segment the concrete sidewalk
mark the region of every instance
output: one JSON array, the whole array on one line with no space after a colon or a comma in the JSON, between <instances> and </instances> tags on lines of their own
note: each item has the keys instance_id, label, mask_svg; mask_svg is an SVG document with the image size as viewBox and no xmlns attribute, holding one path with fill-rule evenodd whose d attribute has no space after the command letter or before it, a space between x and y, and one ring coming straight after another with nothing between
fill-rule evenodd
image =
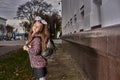
<instances>
[{"instance_id":1,"label":"concrete sidewalk","mask_svg":"<svg viewBox=\"0 0 120 80\"><path fill-rule=\"evenodd\" d=\"M0 56L4 55L12 51L18 50L19 48L23 48L21 47L25 44L25 40L17 40L15 41L0 41Z\"/></svg>"},{"instance_id":2,"label":"concrete sidewalk","mask_svg":"<svg viewBox=\"0 0 120 80\"><path fill-rule=\"evenodd\" d=\"M47 80L85 80L84 77L82 77L81 73L77 70L79 70L79 67L77 67L77 64L76 64L74 59L72 58L70 54L66 52L62 45L60 44L61 45L56 45L57 48L59 48L55 51L57 52L53 54L48 60L48 68L47 66L49 74L47 76Z\"/></svg>"},{"instance_id":3,"label":"concrete sidewalk","mask_svg":"<svg viewBox=\"0 0 120 80\"><path fill-rule=\"evenodd\" d=\"M18 50L18 49L23 47L19 45L17 46L6 46L0 47L0 56L4 55L12 51Z\"/></svg>"},{"instance_id":4,"label":"concrete sidewalk","mask_svg":"<svg viewBox=\"0 0 120 80\"><path fill-rule=\"evenodd\" d=\"M24 45L25 44L25 40L18 40L14 41L0 41L0 46L13 46L20 45Z\"/></svg>"}]
</instances>

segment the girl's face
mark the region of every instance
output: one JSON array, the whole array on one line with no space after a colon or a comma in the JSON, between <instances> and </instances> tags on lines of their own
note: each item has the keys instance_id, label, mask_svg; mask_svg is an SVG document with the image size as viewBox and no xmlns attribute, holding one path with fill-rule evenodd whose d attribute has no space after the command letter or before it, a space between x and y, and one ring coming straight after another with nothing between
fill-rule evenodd
<instances>
[{"instance_id":1,"label":"girl's face","mask_svg":"<svg viewBox=\"0 0 120 80\"><path fill-rule=\"evenodd\" d=\"M37 33L41 31L43 27L43 23L42 25L39 21L36 21L32 27L32 29L33 33Z\"/></svg>"}]
</instances>

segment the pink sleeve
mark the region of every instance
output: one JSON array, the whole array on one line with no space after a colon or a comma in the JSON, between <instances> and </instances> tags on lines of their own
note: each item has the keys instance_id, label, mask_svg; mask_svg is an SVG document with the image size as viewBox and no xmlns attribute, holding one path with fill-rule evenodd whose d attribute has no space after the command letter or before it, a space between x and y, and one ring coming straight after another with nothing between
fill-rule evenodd
<instances>
[{"instance_id":1,"label":"pink sleeve","mask_svg":"<svg viewBox=\"0 0 120 80\"><path fill-rule=\"evenodd\" d=\"M40 39L38 38L34 38L32 42L33 42L32 47L28 49L28 53L32 55L35 55L40 54L41 47L40 44Z\"/></svg>"}]
</instances>

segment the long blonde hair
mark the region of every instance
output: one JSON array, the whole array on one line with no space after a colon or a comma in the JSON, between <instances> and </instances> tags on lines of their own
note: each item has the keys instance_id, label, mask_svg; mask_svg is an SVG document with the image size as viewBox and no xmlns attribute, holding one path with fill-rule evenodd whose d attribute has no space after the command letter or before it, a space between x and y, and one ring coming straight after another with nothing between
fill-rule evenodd
<instances>
[{"instance_id":1,"label":"long blonde hair","mask_svg":"<svg viewBox=\"0 0 120 80\"><path fill-rule=\"evenodd\" d=\"M45 50L47 46L47 41L49 37L48 26L43 24L39 21L43 26L42 32L41 30L39 33L40 35L41 33L42 45L42 51L46 51ZM34 21L29 32L28 40L29 42L32 38L32 36L33 30L32 32L32 27L36 21Z\"/></svg>"}]
</instances>

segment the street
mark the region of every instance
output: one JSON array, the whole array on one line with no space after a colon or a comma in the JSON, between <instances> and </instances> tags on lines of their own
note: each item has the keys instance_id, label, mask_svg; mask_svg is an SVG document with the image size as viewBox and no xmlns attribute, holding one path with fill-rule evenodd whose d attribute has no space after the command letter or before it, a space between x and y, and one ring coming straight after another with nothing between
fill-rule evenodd
<instances>
[{"instance_id":1,"label":"street","mask_svg":"<svg viewBox=\"0 0 120 80\"><path fill-rule=\"evenodd\" d=\"M4 55L12 51L18 50L19 48L23 48L21 47L25 44L25 40L17 40L15 41L0 41L0 56ZM62 40L58 39L54 39L56 40L52 40L57 44L63 43L62 42Z\"/></svg>"},{"instance_id":2,"label":"street","mask_svg":"<svg viewBox=\"0 0 120 80\"><path fill-rule=\"evenodd\" d=\"M20 45L24 45L25 44L25 40L18 40L14 41L0 41L0 46L11 46ZM58 44L63 42L62 41L61 39L60 39L53 39L54 43Z\"/></svg>"},{"instance_id":3,"label":"street","mask_svg":"<svg viewBox=\"0 0 120 80\"><path fill-rule=\"evenodd\" d=\"M18 40L14 41L0 41L0 46L12 46L19 45L23 45L25 42L25 40Z\"/></svg>"}]
</instances>

